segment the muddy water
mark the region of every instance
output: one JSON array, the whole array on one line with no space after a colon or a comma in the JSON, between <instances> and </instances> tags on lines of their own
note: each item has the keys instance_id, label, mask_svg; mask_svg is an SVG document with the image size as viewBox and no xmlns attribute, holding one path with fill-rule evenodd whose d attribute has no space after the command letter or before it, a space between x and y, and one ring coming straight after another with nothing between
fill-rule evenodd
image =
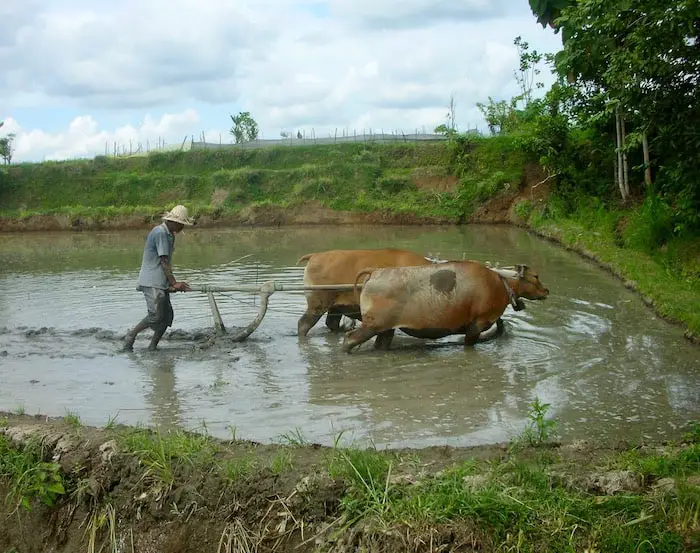
<instances>
[{"instance_id":1,"label":"muddy water","mask_svg":"<svg viewBox=\"0 0 700 553\"><path fill-rule=\"evenodd\" d=\"M658 319L618 281L577 256L516 229L476 226L464 228L315 228L188 231L178 237L174 262L177 276L199 284L261 283L270 278L300 284L303 268L295 265L301 254L322 249L395 246L449 258L471 258L507 264L524 262L534 267L552 293L545 302L529 302L526 311L506 310L507 333L499 340L465 351L458 336L427 343L397 333L391 352L374 352L370 342L349 356L338 351L343 336L330 334L321 321L303 342L296 335L296 322L306 303L301 293L279 292L272 296L269 312L257 331L243 345L221 342L204 349L200 339L214 324L204 296L197 293L175 295L175 331L162 342L160 352L147 353L148 331L140 337L132 354L117 352L123 334L145 314L145 303L135 288L145 232L29 234L0 234L0 409L57 415L75 411L87 424L104 424L115 415L120 422L198 428L204 423L210 433L224 437L234 428L238 436L268 442L299 428L307 440L328 444L343 430L344 440L371 441L382 446L468 445L506 441L524 428L528 406L536 396L550 404L562 438L660 438L677 435L679 426L700 414L700 351L683 339L681 330ZM217 296L223 320L232 327L251 322L257 310L256 297L241 292Z\"/></svg>"}]
</instances>

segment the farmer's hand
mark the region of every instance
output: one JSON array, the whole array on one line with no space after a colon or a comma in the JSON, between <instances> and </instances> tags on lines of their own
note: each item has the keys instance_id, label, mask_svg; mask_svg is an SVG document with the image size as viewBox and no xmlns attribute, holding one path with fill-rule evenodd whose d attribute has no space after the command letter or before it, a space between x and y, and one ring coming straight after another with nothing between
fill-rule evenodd
<instances>
[{"instance_id":1,"label":"farmer's hand","mask_svg":"<svg viewBox=\"0 0 700 553\"><path fill-rule=\"evenodd\" d=\"M187 282L182 281L180 282L176 282L172 287L173 290L177 292L177 291L184 292L191 291L191 289Z\"/></svg>"}]
</instances>

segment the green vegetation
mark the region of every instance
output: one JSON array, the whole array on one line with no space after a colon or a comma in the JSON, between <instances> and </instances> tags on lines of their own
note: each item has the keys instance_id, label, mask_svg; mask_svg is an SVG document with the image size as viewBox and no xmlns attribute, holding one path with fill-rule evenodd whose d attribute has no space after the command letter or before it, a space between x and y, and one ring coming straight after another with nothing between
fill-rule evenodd
<instances>
[{"instance_id":1,"label":"green vegetation","mask_svg":"<svg viewBox=\"0 0 700 553\"><path fill-rule=\"evenodd\" d=\"M550 440L556 426L556 420L546 418L547 411L549 410L550 404L540 402L539 397L532 403L530 412L528 414L529 423L521 435L520 440L528 445L535 447L546 445Z\"/></svg>"},{"instance_id":2,"label":"green vegetation","mask_svg":"<svg viewBox=\"0 0 700 553\"><path fill-rule=\"evenodd\" d=\"M49 506L55 505L57 500L66 493L65 482L58 464L44 461L43 451L39 445L34 443L29 443L20 449L15 448L9 439L5 435L0 435L0 479L6 479L10 483L6 501L16 510L21 507L27 510L32 510L32 501L37 500Z\"/></svg>"},{"instance_id":3,"label":"green vegetation","mask_svg":"<svg viewBox=\"0 0 700 553\"><path fill-rule=\"evenodd\" d=\"M118 217L137 216L147 220L161 214L166 204L181 201L191 206L196 214L219 216L253 205L291 206L314 200L332 209L365 211L384 210L450 218L457 221L466 216L478 202L520 182L523 161L511 139L475 139L449 148L440 143L356 144L305 146L242 150L226 150L153 153L145 157L115 158L98 157L90 160L15 165L9 169L9 181L2 195L3 215L20 218L41 214L52 214L101 220ZM453 183L457 157L465 159L459 171L462 178L456 187L433 188L430 183ZM465 150L475 151L474 155L466 159Z\"/></svg>"},{"instance_id":4,"label":"green vegetation","mask_svg":"<svg viewBox=\"0 0 700 553\"><path fill-rule=\"evenodd\" d=\"M177 476L183 478L196 467L199 471L203 466L211 464L215 453L215 448L213 442L208 436L179 430L159 431L153 431L142 429L134 429L116 435L123 449L131 452L138 457L145 468L145 472L143 478L157 485L173 486Z\"/></svg>"},{"instance_id":5,"label":"green vegetation","mask_svg":"<svg viewBox=\"0 0 700 553\"><path fill-rule=\"evenodd\" d=\"M240 143L250 141L257 139L259 132L258 124L249 112L239 112L236 116L230 115L233 124L230 130L230 133L234 138L235 143Z\"/></svg>"}]
</instances>

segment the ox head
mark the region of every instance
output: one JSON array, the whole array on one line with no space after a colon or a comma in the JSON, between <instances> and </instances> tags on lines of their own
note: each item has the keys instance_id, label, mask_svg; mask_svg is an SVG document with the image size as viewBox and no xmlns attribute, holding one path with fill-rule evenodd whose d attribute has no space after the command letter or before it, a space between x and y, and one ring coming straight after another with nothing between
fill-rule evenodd
<instances>
[{"instance_id":1,"label":"ox head","mask_svg":"<svg viewBox=\"0 0 700 553\"><path fill-rule=\"evenodd\" d=\"M538 277L538 274L526 265L516 265L515 268L518 274L517 279L516 295L530 300L541 300L546 298L549 294L549 290L543 286Z\"/></svg>"}]
</instances>

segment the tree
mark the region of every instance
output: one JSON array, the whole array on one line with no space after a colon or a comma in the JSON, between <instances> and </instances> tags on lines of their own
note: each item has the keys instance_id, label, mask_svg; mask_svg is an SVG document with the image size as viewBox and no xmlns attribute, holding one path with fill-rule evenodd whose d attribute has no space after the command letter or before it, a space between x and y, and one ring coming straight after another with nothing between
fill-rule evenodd
<instances>
[{"instance_id":1,"label":"tree","mask_svg":"<svg viewBox=\"0 0 700 553\"><path fill-rule=\"evenodd\" d=\"M580 120L589 124L606 124L611 129L614 121L618 142L618 179L626 185L621 163L626 164L626 155L634 148L644 150L645 168L650 164L658 167L659 190L674 205L677 215L695 224L700 224L700 162L697 153L700 149L700 73L700 4L695 0L623 0L613 3L596 0L580 0L560 10L555 22L563 31L563 51L556 56L556 67L560 75L573 75L578 93L573 106ZM647 170L647 185L652 180Z\"/></svg>"},{"instance_id":2,"label":"tree","mask_svg":"<svg viewBox=\"0 0 700 553\"><path fill-rule=\"evenodd\" d=\"M576 0L529 0L530 7L538 22L544 27L549 26L555 30L555 34L559 30L559 26L555 21L559 16L564 8L570 7L575 4Z\"/></svg>"},{"instance_id":3,"label":"tree","mask_svg":"<svg viewBox=\"0 0 700 553\"><path fill-rule=\"evenodd\" d=\"M15 134L10 132L7 136L0 138L0 156L3 160L6 165L10 164L13 156L14 150L14 144Z\"/></svg>"},{"instance_id":4,"label":"tree","mask_svg":"<svg viewBox=\"0 0 700 553\"><path fill-rule=\"evenodd\" d=\"M250 113L251 112L239 112L236 116L230 115L233 125L230 132L233 136L236 144L251 141L257 139L259 132L258 124L253 118Z\"/></svg>"}]
</instances>

